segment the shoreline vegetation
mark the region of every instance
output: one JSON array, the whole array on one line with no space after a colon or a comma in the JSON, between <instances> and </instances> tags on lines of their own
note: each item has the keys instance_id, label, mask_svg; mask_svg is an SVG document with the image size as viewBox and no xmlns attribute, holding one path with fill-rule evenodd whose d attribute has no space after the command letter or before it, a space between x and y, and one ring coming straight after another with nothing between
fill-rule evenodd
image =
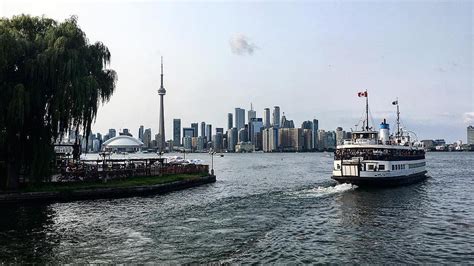
<instances>
[{"instance_id":1,"label":"shoreline vegetation","mask_svg":"<svg viewBox=\"0 0 474 266\"><path fill-rule=\"evenodd\" d=\"M102 181L78 182L49 182L41 184L31 184L17 191L6 191L0 192L0 204L11 203L38 202L49 202L83 200L95 199L128 197L149 195L156 194L161 194L215 182L217 177L204 173L198 173L194 174L168 174L160 176L142 176L123 179L110 180L106 182Z\"/></svg>"}]
</instances>

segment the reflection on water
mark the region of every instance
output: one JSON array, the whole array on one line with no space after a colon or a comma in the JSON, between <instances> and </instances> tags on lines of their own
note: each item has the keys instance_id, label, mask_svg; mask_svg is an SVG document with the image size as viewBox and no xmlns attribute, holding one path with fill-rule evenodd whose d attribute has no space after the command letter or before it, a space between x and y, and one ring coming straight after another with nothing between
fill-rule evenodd
<instances>
[{"instance_id":1,"label":"reflection on water","mask_svg":"<svg viewBox=\"0 0 474 266\"><path fill-rule=\"evenodd\" d=\"M128 262L203 263L207 262L266 263L286 262L313 263L382 263L386 262L415 263L466 263L474 260L474 201L472 192L474 153L448 153L428 154L429 172L433 177L422 183L406 187L387 189L367 189L346 185L337 185L330 179L332 159L324 154L231 154L214 159L218 179L217 183L159 196L22 206L0 206L0 262L77 263L83 262L100 263ZM209 160L209 155L194 155L197 159Z\"/></svg>"}]
</instances>

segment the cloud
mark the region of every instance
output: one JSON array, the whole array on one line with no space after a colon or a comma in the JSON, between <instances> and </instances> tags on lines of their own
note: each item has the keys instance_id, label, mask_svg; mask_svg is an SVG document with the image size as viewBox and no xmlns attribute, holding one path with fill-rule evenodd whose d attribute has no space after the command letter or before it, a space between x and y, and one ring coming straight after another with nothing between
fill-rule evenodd
<instances>
[{"instance_id":1,"label":"cloud","mask_svg":"<svg viewBox=\"0 0 474 266\"><path fill-rule=\"evenodd\" d=\"M231 49L232 53L236 54L237 55L252 55L257 48L258 50L258 47L248 39L249 38L242 34L237 34L231 38L229 42Z\"/></svg>"},{"instance_id":2,"label":"cloud","mask_svg":"<svg viewBox=\"0 0 474 266\"><path fill-rule=\"evenodd\" d=\"M464 113L463 118L464 116L464 123L471 125L474 125L474 112L468 112Z\"/></svg>"}]
</instances>

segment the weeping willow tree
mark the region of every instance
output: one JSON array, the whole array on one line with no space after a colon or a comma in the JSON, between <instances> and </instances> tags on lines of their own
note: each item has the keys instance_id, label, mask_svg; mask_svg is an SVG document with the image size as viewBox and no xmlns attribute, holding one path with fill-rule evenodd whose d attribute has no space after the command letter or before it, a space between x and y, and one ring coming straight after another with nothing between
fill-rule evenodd
<instances>
[{"instance_id":1,"label":"weeping willow tree","mask_svg":"<svg viewBox=\"0 0 474 266\"><path fill-rule=\"evenodd\" d=\"M64 136L72 128L85 134L87 139L99 105L109 100L114 91L116 79L116 72L107 68L111 56L108 48L99 42L90 44L84 32L80 29L74 16L60 23L48 18L23 15L10 18L0 18L0 174L2 186L11 189L18 188L20 175L29 181L42 181L50 175L51 162L54 155L53 143Z\"/></svg>"}]
</instances>

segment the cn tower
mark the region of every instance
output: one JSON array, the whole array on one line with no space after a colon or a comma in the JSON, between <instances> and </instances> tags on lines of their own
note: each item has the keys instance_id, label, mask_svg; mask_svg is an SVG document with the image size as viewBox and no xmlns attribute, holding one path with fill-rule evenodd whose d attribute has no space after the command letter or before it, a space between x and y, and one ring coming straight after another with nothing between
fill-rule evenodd
<instances>
[{"instance_id":1,"label":"cn tower","mask_svg":"<svg viewBox=\"0 0 474 266\"><path fill-rule=\"evenodd\" d=\"M160 140L159 147L159 151L164 153L166 144L165 140L165 136L164 115L164 96L166 93L166 91L163 85L163 57L161 57L161 85L159 91L158 89L158 94L160 97L160 107L159 128Z\"/></svg>"}]
</instances>

